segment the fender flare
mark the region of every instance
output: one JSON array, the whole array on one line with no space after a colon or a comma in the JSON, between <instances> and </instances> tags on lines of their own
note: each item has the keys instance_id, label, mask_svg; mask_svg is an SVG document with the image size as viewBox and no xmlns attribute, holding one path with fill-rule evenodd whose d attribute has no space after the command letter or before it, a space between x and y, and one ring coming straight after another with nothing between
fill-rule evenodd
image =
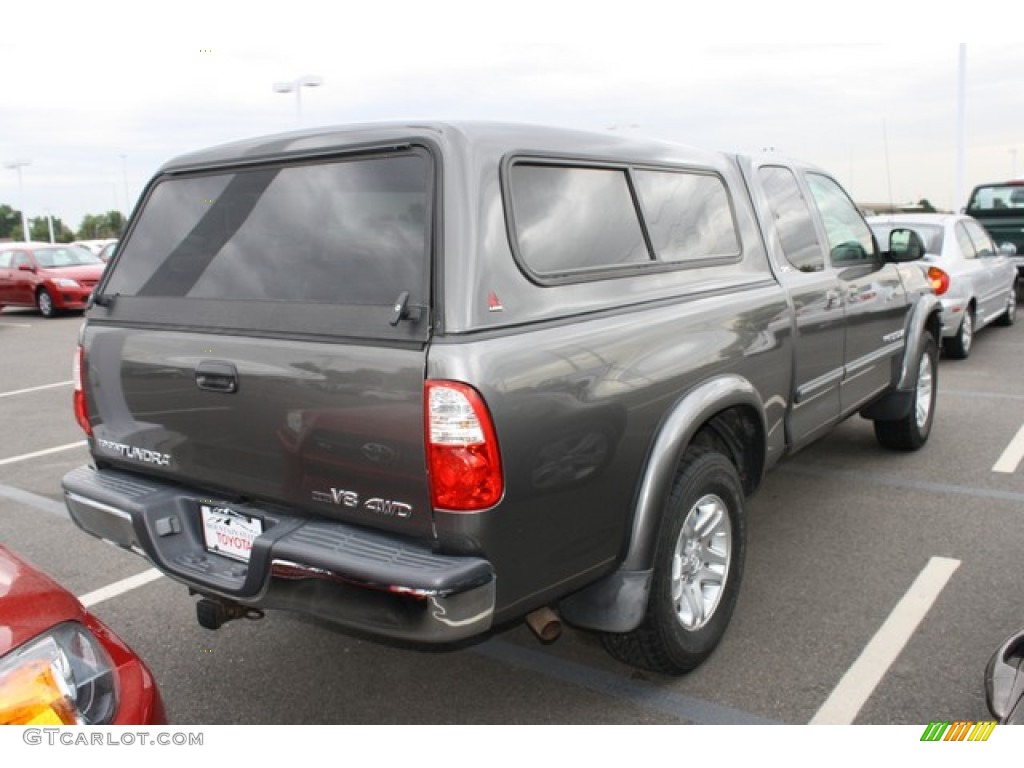
<instances>
[{"instance_id":1,"label":"fender flare","mask_svg":"<svg viewBox=\"0 0 1024 768\"><path fill-rule=\"evenodd\" d=\"M934 294L922 294L918 298L908 316L906 330L907 343L905 348L897 390L907 391L915 388L918 371L917 363L923 347L926 334L931 335L938 344L941 333L941 322L939 318L941 307L939 299Z\"/></svg>"},{"instance_id":2,"label":"fender flare","mask_svg":"<svg viewBox=\"0 0 1024 768\"><path fill-rule=\"evenodd\" d=\"M718 413L736 406L747 406L758 413L764 435L764 405L757 391L746 378L728 373L702 383L679 399L663 419L651 444L633 508L632 526L623 559L617 570L560 602L560 613L570 623L587 629L611 632L628 632L638 627L645 613L649 594L657 532L663 509L684 451L704 425Z\"/></svg>"}]
</instances>

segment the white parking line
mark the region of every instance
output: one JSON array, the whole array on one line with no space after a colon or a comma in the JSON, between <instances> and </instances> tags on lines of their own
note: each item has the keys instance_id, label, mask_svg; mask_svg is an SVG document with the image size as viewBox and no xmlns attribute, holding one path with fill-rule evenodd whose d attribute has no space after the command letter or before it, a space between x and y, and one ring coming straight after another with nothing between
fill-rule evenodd
<instances>
[{"instance_id":1,"label":"white parking line","mask_svg":"<svg viewBox=\"0 0 1024 768\"><path fill-rule=\"evenodd\" d=\"M811 724L849 725L853 723L858 713L906 644L962 561L956 559L933 557L928 563L853 664L847 671L829 697L811 720Z\"/></svg>"},{"instance_id":2,"label":"white parking line","mask_svg":"<svg viewBox=\"0 0 1024 768\"><path fill-rule=\"evenodd\" d=\"M0 459L0 466L18 462L75 448L88 445L86 440L76 442L34 452L11 457L4 459Z\"/></svg>"},{"instance_id":3,"label":"white parking line","mask_svg":"<svg viewBox=\"0 0 1024 768\"><path fill-rule=\"evenodd\" d=\"M86 608L90 608L100 603L113 598L149 583L161 577L161 572L152 568L96 590L79 597L78 599Z\"/></svg>"},{"instance_id":4,"label":"white parking line","mask_svg":"<svg viewBox=\"0 0 1024 768\"><path fill-rule=\"evenodd\" d=\"M1024 427L1021 427L992 468L992 472L1011 473L1015 472L1022 459L1024 459Z\"/></svg>"},{"instance_id":5,"label":"white parking line","mask_svg":"<svg viewBox=\"0 0 1024 768\"><path fill-rule=\"evenodd\" d=\"M68 386L73 384L72 380L61 382L17 390L0 393L0 398L8 397L23 394L54 388Z\"/></svg>"}]
</instances>

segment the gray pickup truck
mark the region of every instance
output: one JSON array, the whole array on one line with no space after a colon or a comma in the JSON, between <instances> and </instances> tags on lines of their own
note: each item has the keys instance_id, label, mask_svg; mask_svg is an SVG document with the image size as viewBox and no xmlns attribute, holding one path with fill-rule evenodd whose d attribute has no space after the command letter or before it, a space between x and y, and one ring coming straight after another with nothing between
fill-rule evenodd
<instances>
[{"instance_id":1,"label":"gray pickup truck","mask_svg":"<svg viewBox=\"0 0 1024 768\"><path fill-rule=\"evenodd\" d=\"M198 596L197 617L206 628L271 609L296 611L356 632L418 644L454 644L525 619L545 639L556 636L562 621L600 633L610 653L628 663L675 675L698 666L723 637L739 590L745 550L745 503L769 468L855 413L871 419L884 447L914 450L927 440L934 416L939 306L918 264L920 245L911 232L896 230L883 250L840 185L825 172L775 155L741 157L619 136L516 125L438 122L320 129L250 140L183 156L166 164L149 184L89 308L76 358L74 411L89 440L92 462L62 479L67 506L81 529L140 554Z\"/></svg>"}]
</instances>

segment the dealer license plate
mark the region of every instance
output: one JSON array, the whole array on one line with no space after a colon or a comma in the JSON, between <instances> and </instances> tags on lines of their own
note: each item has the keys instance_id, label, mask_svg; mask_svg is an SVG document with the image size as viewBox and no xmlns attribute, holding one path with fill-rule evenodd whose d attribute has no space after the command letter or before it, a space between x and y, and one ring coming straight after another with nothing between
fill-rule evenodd
<instances>
[{"instance_id":1,"label":"dealer license plate","mask_svg":"<svg viewBox=\"0 0 1024 768\"><path fill-rule=\"evenodd\" d=\"M236 512L230 508L201 504L200 508L205 544L208 551L219 554L245 562L249 561L253 542L262 532L262 523L259 519Z\"/></svg>"}]
</instances>

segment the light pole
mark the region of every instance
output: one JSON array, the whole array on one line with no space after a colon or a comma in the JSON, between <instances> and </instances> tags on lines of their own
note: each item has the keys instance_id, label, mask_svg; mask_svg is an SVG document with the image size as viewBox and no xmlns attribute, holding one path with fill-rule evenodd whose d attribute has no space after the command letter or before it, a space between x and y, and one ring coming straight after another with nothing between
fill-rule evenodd
<instances>
[{"instance_id":1,"label":"light pole","mask_svg":"<svg viewBox=\"0 0 1024 768\"><path fill-rule=\"evenodd\" d=\"M21 168L32 163L28 160L17 160L11 162L5 163L5 168L9 169L13 169L17 171L19 188L19 193L24 240L26 242L30 242L29 230L25 210L23 185Z\"/></svg>"},{"instance_id":2,"label":"light pole","mask_svg":"<svg viewBox=\"0 0 1024 768\"><path fill-rule=\"evenodd\" d=\"M128 189L127 164L126 155L121 153L123 183L124 199L125 206L124 213L126 218L130 215L132 207Z\"/></svg>"},{"instance_id":3,"label":"light pole","mask_svg":"<svg viewBox=\"0 0 1024 768\"><path fill-rule=\"evenodd\" d=\"M323 85L323 78L317 75L306 75L293 80L274 83L272 87L275 93L290 93L294 92L296 97L296 118L298 123L301 124L301 91L302 87L315 87Z\"/></svg>"}]
</instances>

